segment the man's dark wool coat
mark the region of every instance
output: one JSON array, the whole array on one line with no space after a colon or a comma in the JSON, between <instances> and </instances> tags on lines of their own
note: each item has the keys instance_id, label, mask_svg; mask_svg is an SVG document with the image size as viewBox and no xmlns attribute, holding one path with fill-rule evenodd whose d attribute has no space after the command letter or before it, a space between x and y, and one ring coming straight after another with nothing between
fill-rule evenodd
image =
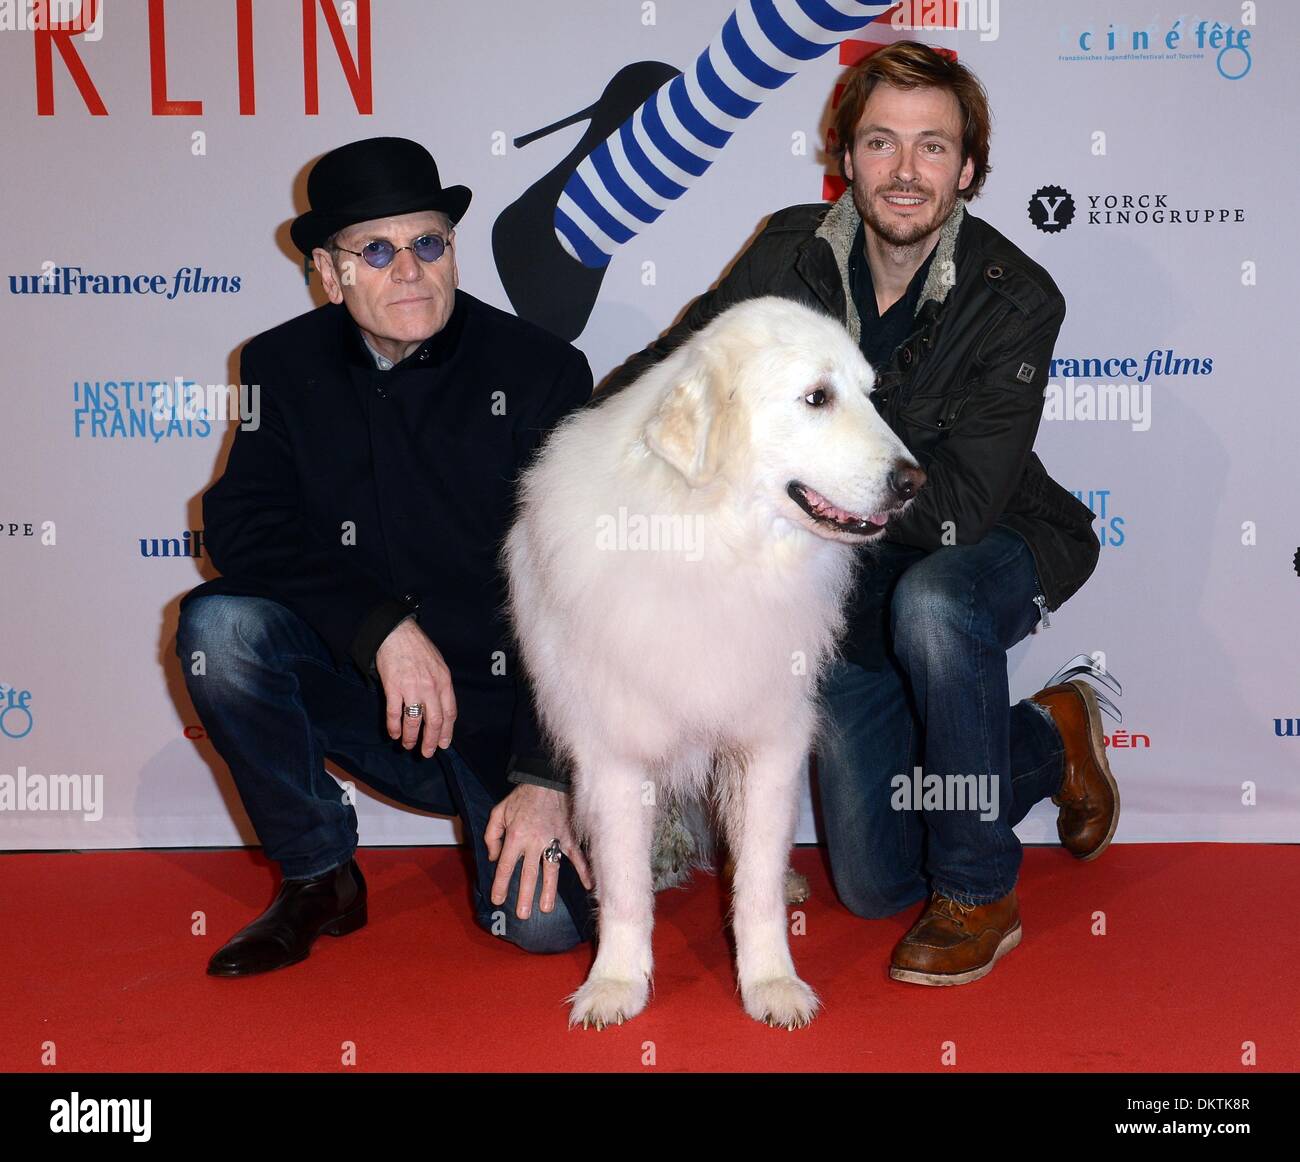
<instances>
[{"instance_id":1,"label":"man's dark wool coat","mask_svg":"<svg viewBox=\"0 0 1300 1162\"><path fill-rule=\"evenodd\" d=\"M241 354L241 382L259 385L260 424L236 434L225 473L203 496L204 542L221 577L196 587L181 604L206 595L254 595L274 599L294 611L321 635L339 666L353 665L375 684L374 654L390 630L412 611L451 669L458 714L452 742L497 800L509 791L510 769L544 769L538 726L505 619L505 581L498 554L512 518L516 482L522 468L557 421L591 396L592 376L585 356L544 330L458 291L447 326L387 372L378 369L346 307L329 303L254 337Z\"/></svg>"}]
</instances>

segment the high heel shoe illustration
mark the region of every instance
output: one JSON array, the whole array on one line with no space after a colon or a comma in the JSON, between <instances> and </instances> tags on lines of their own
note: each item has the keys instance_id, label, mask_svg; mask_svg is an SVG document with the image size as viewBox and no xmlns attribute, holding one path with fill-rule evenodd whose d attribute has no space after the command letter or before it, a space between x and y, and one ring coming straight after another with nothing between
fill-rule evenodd
<instances>
[{"instance_id":1,"label":"high heel shoe illustration","mask_svg":"<svg viewBox=\"0 0 1300 1162\"><path fill-rule=\"evenodd\" d=\"M642 61L625 66L616 73L594 104L546 127L514 139L517 148L588 118L589 126L575 147L556 167L532 185L497 217L492 230L493 255L502 284L517 315L541 326L570 342L586 327L607 267L588 267L567 253L555 236L555 213L562 190L580 163L638 109L646 99L681 71L662 62Z\"/></svg>"}]
</instances>

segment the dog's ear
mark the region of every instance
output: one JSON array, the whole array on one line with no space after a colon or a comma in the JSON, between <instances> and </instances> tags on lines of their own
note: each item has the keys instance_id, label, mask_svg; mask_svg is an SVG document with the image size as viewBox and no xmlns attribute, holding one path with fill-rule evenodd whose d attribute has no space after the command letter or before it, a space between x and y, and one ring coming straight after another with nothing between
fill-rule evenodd
<instances>
[{"instance_id":1,"label":"dog's ear","mask_svg":"<svg viewBox=\"0 0 1300 1162\"><path fill-rule=\"evenodd\" d=\"M655 415L651 417L643 433L646 446L680 473L692 488L700 487L710 482L717 473L724 452L722 434L727 425L722 414L727 410L727 403L719 389L714 369L707 358L697 353L686 366L677 383L667 395Z\"/></svg>"}]
</instances>

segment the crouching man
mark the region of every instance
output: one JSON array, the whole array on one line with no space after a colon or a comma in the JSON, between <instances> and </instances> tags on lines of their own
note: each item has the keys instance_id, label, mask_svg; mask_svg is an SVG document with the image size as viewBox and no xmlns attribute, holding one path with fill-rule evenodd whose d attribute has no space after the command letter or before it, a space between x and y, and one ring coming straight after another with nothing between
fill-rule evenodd
<instances>
[{"instance_id":1,"label":"crouching man","mask_svg":"<svg viewBox=\"0 0 1300 1162\"><path fill-rule=\"evenodd\" d=\"M434 159L415 141L378 137L345 145L319 159L308 179L310 210L292 224L293 243L315 262L330 302L253 338L241 354L241 381L259 385L260 422L237 433L225 472L203 497L205 541L221 577L196 588L183 600L177 644L193 703L230 772L267 855L279 864L283 880L272 905L210 958L209 974L242 977L303 961L319 934L342 936L366 924L368 891L356 857L357 812L323 765L326 759L400 804L461 819L474 854L476 922L530 952L562 951L590 937L587 866L569 828L567 796L549 769L503 615L505 584L496 556L512 517L514 480L552 425L592 394L586 357L566 343L459 290L454 230L472 198L466 186L442 187Z\"/></svg>"}]
</instances>

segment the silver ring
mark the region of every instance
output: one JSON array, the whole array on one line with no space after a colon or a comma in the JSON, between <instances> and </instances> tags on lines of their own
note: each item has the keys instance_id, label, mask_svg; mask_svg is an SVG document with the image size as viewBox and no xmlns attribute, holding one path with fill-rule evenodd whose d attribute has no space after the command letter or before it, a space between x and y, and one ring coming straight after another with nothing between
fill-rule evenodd
<instances>
[{"instance_id":1,"label":"silver ring","mask_svg":"<svg viewBox=\"0 0 1300 1162\"><path fill-rule=\"evenodd\" d=\"M407 717L414 718L418 718L422 717L424 710L424 705L420 703L406 705L404 709Z\"/></svg>"},{"instance_id":2,"label":"silver ring","mask_svg":"<svg viewBox=\"0 0 1300 1162\"><path fill-rule=\"evenodd\" d=\"M559 863L564 858L559 839L555 837L543 853L543 857L547 862L555 864Z\"/></svg>"}]
</instances>

